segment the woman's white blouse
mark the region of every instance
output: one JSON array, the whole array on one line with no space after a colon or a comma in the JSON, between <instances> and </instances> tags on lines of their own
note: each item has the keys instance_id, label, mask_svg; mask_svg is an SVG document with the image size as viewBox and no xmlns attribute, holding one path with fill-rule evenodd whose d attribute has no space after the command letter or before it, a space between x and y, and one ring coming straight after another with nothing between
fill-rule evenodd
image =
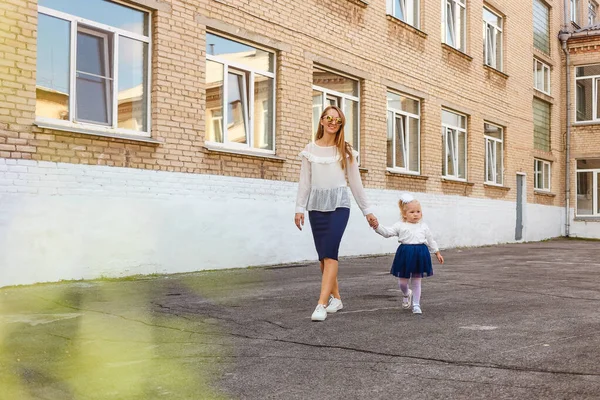
<instances>
[{"instance_id":1,"label":"woman's white blouse","mask_svg":"<svg viewBox=\"0 0 600 400\"><path fill-rule=\"evenodd\" d=\"M373 212L367 200L361 179L357 160L358 152L352 150L353 162L347 162L346 167L348 182L347 186L345 171L341 168L340 157L336 146L323 147L310 142L300 154L302 161L296 206L296 213L302 213L306 210L311 211L334 211L337 207L350 208L350 200L348 191L348 184L357 203L365 216Z\"/></svg>"},{"instance_id":2,"label":"woman's white blouse","mask_svg":"<svg viewBox=\"0 0 600 400\"><path fill-rule=\"evenodd\" d=\"M386 227L379 225L376 232L382 236L388 238L394 236L398 236L398 241L403 244L426 244L432 253L436 253L439 249L437 244L434 240L431 232L427 225L423 222L411 223L400 221L390 227Z\"/></svg>"}]
</instances>

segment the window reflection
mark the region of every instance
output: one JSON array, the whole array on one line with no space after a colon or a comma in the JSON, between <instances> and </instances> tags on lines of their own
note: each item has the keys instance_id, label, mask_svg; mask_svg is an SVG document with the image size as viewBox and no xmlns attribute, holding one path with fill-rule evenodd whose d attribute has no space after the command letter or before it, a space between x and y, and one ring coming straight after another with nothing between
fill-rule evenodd
<instances>
[{"instance_id":1,"label":"window reflection","mask_svg":"<svg viewBox=\"0 0 600 400\"><path fill-rule=\"evenodd\" d=\"M101 23L146 36L149 34L148 29L148 13L107 0L38 0L38 5Z\"/></svg>"},{"instance_id":2,"label":"window reflection","mask_svg":"<svg viewBox=\"0 0 600 400\"><path fill-rule=\"evenodd\" d=\"M70 22L60 19L40 14L38 20L38 29L40 33L37 38L37 46L38 50L37 58L36 93L36 116L64 120L69 120L69 99L70 93L69 82ZM52 35L46 35L45 32L52 32Z\"/></svg>"},{"instance_id":3,"label":"window reflection","mask_svg":"<svg viewBox=\"0 0 600 400\"><path fill-rule=\"evenodd\" d=\"M118 127L131 130L140 131L146 131L147 111L147 95L146 91L147 83L148 45L149 44L125 37L121 37L119 43L119 69L118 92L117 96L118 104Z\"/></svg>"}]
</instances>

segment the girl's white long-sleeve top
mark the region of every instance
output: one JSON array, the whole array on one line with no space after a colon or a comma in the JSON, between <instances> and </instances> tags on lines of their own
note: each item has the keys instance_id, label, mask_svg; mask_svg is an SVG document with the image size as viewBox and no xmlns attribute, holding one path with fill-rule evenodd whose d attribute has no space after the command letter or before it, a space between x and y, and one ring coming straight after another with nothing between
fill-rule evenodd
<instances>
[{"instance_id":1,"label":"girl's white long-sleeve top","mask_svg":"<svg viewBox=\"0 0 600 400\"><path fill-rule=\"evenodd\" d=\"M412 223L400 221L390 227L386 227L379 225L376 232L382 236L388 238L394 236L398 236L398 241L403 244L426 244L431 252L435 253L439 251L439 247L433 238L432 234L428 226L424 222Z\"/></svg>"},{"instance_id":2,"label":"girl's white long-sleeve top","mask_svg":"<svg viewBox=\"0 0 600 400\"><path fill-rule=\"evenodd\" d=\"M334 211L337 207L350 208L350 200L348 192L348 185L358 205L365 216L373 211L367 200L361 179L357 161L358 151L352 150L353 163L347 160L346 166L347 175L341 167L340 156L335 146L323 147L310 142L300 154L302 161L296 204L296 213L302 213L306 211ZM348 179L347 185L346 174Z\"/></svg>"}]
</instances>

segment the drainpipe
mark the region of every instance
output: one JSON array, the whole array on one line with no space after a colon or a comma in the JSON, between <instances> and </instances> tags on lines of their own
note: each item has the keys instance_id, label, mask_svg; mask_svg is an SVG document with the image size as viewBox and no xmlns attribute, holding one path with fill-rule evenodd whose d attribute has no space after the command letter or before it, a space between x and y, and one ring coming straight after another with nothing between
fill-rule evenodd
<instances>
[{"instance_id":1,"label":"drainpipe","mask_svg":"<svg viewBox=\"0 0 600 400\"><path fill-rule=\"evenodd\" d=\"M564 0L564 23L563 28L559 34L559 38L561 42L563 51L565 55L566 87L566 117L565 170L565 236L569 238L570 232L570 138L571 134L570 119L571 99L570 58L567 46L568 39L572 36L569 20L569 0Z\"/></svg>"}]
</instances>

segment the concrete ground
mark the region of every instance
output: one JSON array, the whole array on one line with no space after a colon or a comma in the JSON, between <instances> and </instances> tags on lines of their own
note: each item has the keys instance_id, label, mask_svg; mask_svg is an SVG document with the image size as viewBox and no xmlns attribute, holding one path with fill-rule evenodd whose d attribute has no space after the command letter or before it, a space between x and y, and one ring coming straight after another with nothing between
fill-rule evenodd
<instances>
[{"instance_id":1,"label":"concrete ground","mask_svg":"<svg viewBox=\"0 0 600 400\"><path fill-rule=\"evenodd\" d=\"M434 264L435 276L423 280L422 316L401 310L396 280L388 274L392 256L341 259L339 280L345 308L322 322L311 322L310 316L315 306L320 285L318 263L149 277L141 279L61 283L0 289L0 399L393 399L600 399L600 241L561 240L442 251L447 264Z\"/></svg>"}]
</instances>

